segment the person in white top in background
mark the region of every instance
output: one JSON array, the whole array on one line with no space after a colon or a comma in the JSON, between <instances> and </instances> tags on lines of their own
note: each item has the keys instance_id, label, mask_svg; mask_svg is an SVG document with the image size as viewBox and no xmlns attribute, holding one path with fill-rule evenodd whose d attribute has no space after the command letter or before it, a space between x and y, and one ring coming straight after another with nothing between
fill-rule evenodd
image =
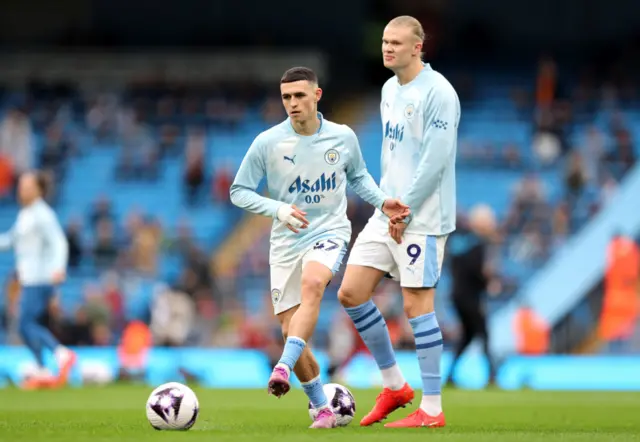
<instances>
[{"instance_id":1,"label":"person in white top in background","mask_svg":"<svg viewBox=\"0 0 640 442\"><path fill-rule=\"evenodd\" d=\"M14 249L18 278L21 288L18 318L19 333L24 343L32 352L40 368L38 375L25 380L23 387L28 389L51 388L66 384L71 370L77 359L75 353L60 344L47 328L40 323L56 293L57 286L65 280L68 256L68 242L53 210L43 199L46 192L46 182L43 176L36 172L27 172L20 177L18 184L18 197L22 207L12 228L7 232L0 235L0 250ZM52 350L59 369L58 376L53 376L46 368L44 362L44 349Z\"/></svg>"}]
</instances>

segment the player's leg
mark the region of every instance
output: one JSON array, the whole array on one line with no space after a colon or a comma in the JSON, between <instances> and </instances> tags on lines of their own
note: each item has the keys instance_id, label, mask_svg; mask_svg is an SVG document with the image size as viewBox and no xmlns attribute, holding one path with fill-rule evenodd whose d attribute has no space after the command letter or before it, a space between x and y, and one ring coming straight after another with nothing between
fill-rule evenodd
<instances>
[{"instance_id":1,"label":"player's leg","mask_svg":"<svg viewBox=\"0 0 640 442\"><path fill-rule=\"evenodd\" d=\"M283 352L269 380L269 393L279 397L287 393L290 389L289 376L292 369L297 366L302 357L301 369L307 374L315 372L315 362L306 344L310 334L304 327L299 327L297 332L294 326L296 318L311 321L311 333L316 324L319 311L319 304L322 294L332 275L331 270L317 262L307 262L302 259L296 263L288 266L271 266L272 299L275 312L281 320L283 331L286 335ZM322 278L320 294L310 289L319 283L311 277L318 275ZM336 260L340 255L338 249L338 254L332 259ZM303 374L302 383L307 376ZM316 375L308 380L313 380ZM302 306L306 306L306 312Z\"/></svg>"},{"instance_id":2,"label":"player's leg","mask_svg":"<svg viewBox=\"0 0 640 442\"><path fill-rule=\"evenodd\" d=\"M281 323L285 323L286 318L287 336L285 339L285 347L283 353L291 354L294 349L291 348L291 343L287 347L290 322L291 318L296 311L301 302L301 290L300 292L301 281L302 261L301 260L289 265L272 265L270 271L271 275L271 296L275 314L280 318L280 314L290 312L285 318L281 319ZM285 395L290 390L289 376L291 369L295 364L294 362L291 367L279 367L277 364L270 377L268 384L268 392L278 397ZM302 354L305 346L301 346L298 357Z\"/></svg>"},{"instance_id":3,"label":"player's leg","mask_svg":"<svg viewBox=\"0 0 640 442\"><path fill-rule=\"evenodd\" d=\"M386 274L395 271L393 257L387 243L388 237L375 235L370 230L365 228L356 241L352 249L343 281L338 293L338 297L380 369L383 383L383 392L379 395L373 408L361 421L361 426L367 426L385 419L391 412L410 403L414 396L413 391L406 382L396 362L395 355L386 323L381 313L371 298L377 285Z\"/></svg>"},{"instance_id":4,"label":"player's leg","mask_svg":"<svg viewBox=\"0 0 640 442\"><path fill-rule=\"evenodd\" d=\"M315 329L319 315L320 307L325 288L329 283L333 276L331 269L320 263L315 261L309 261L304 267L302 272L301 291L301 302L299 307L291 319L289 331L290 337L294 336L306 342L311 338Z\"/></svg>"},{"instance_id":5,"label":"player's leg","mask_svg":"<svg viewBox=\"0 0 640 442\"><path fill-rule=\"evenodd\" d=\"M329 404L323 389L323 385L320 379L320 368L318 363L310 349L309 346L305 346L293 370L300 382L304 391L314 408L318 409L327 408ZM281 324L283 337L286 343L289 334L290 320L299 307L295 307L277 315Z\"/></svg>"},{"instance_id":6,"label":"player's leg","mask_svg":"<svg viewBox=\"0 0 640 442\"><path fill-rule=\"evenodd\" d=\"M41 285L43 286L29 286L23 287L20 302L20 315L18 321L20 333L27 346L32 352L44 375L35 382L43 386L56 386L66 383L71 370L76 361L76 354L60 344L45 325L41 322L55 294L55 290L53 286ZM52 352L59 368L58 378L53 378L44 367L43 356L45 348Z\"/></svg>"},{"instance_id":7,"label":"player's leg","mask_svg":"<svg viewBox=\"0 0 640 442\"><path fill-rule=\"evenodd\" d=\"M288 377L290 372L296 365L314 331L319 316L320 306L325 289L334 275L339 269L346 250L346 245L343 241L336 239L329 239L319 242L303 256L300 283L300 300L298 308L292 316L289 323L288 334L282 356L274 369L269 384L270 391L277 396L284 394L288 389ZM330 408L323 408L318 414L311 428L331 428L336 426L336 418Z\"/></svg>"},{"instance_id":8,"label":"player's leg","mask_svg":"<svg viewBox=\"0 0 640 442\"><path fill-rule=\"evenodd\" d=\"M288 336L282 356L275 368L281 367L290 371L295 365L308 340L312 337L319 315L321 302L325 289L340 266L346 250L346 245L343 240L329 239L316 243L313 248L305 253L302 259L302 269L300 281L300 305L290 320Z\"/></svg>"},{"instance_id":9,"label":"player's leg","mask_svg":"<svg viewBox=\"0 0 640 442\"><path fill-rule=\"evenodd\" d=\"M44 364L44 349L47 343L43 329L48 332L40 323L48 307L49 299L43 287L39 286L24 286L21 291L18 318L18 330L23 342L33 355L39 368L38 375L31 379L26 380L24 384L24 388L41 388L53 385L53 377Z\"/></svg>"},{"instance_id":10,"label":"player's leg","mask_svg":"<svg viewBox=\"0 0 640 442\"><path fill-rule=\"evenodd\" d=\"M475 304L476 311L475 334L480 337L483 343L483 351L487 360L489 371L488 385L494 385L496 381L496 365L490 350L490 340L488 332L487 321L485 312L480 304Z\"/></svg>"},{"instance_id":11,"label":"player's leg","mask_svg":"<svg viewBox=\"0 0 640 442\"><path fill-rule=\"evenodd\" d=\"M454 378L456 369L461 356L473 340L475 332L472 323L470 315L468 311L468 305L454 294L452 297L454 307L458 316L462 331L461 336L456 345L453 359L448 376L448 384L454 385L455 383Z\"/></svg>"},{"instance_id":12,"label":"player's leg","mask_svg":"<svg viewBox=\"0 0 640 442\"><path fill-rule=\"evenodd\" d=\"M396 363L395 355L385 319L371 298L376 287L386 273L377 268L348 264L338 295L339 300L352 320L358 332L375 360L381 372L384 387L393 390L399 390L404 386L405 381Z\"/></svg>"},{"instance_id":13,"label":"player's leg","mask_svg":"<svg viewBox=\"0 0 640 442\"><path fill-rule=\"evenodd\" d=\"M441 427L446 424L442 410L441 391L441 375L440 368L443 345L442 334L434 311L435 289L440 276L446 236L434 237L435 236L419 237L415 235L405 235L403 242L394 251L394 256L401 271L401 281L405 311L414 334L417 355L422 379L423 393L420 408L405 419L385 425L387 427Z\"/></svg>"},{"instance_id":14,"label":"player's leg","mask_svg":"<svg viewBox=\"0 0 640 442\"><path fill-rule=\"evenodd\" d=\"M59 386L66 384L70 375L71 371L77 360L76 354L65 346L61 345L46 326L41 325L39 333L44 347L53 353L55 359L58 366L58 375L55 381L56 385ZM43 286L43 297L46 299L45 304L48 308L56 294L56 288L51 285Z\"/></svg>"},{"instance_id":15,"label":"player's leg","mask_svg":"<svg viewBox=\"0 0 640 442\"><path fill-rule=\"evenodd\" d=\"M324 289L330 281L332 276L331 270L319 262L311 261L304 265L301 276L300 295L300 301L297 309L290 319L288 330L288 336L286 340L282 355L275 368L269 387L271 392L276 396L280 396L288 391L287 387L283 385L280 379L282 370L286 371L288 375L298 361L314 331L318 318ZM282 386L286 391L280 391Z\"/></svg>"},{"instance_id":16,"label":"player's leg","mask_svg":"<svg viewBox=\"0 0 640 442\"><path fill-rule=\"evenodd\" d=\"M37 287L22 287L19 304L18 315L18 331L24 344L31 352L40 368L44 368L44 364L42 347L42 343L38 336L38 324L43 314L46 306L41 305L44 301Z\"/></svg>"}]
</instances>

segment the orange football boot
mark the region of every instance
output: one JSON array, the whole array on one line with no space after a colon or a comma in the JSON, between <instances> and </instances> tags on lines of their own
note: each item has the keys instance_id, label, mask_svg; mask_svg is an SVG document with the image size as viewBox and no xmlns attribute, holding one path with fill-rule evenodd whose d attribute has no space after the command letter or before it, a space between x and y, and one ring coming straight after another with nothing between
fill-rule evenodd
<instances>
[{"instance_id":1,"label":"orange football boot","mask_svg":"<svg viewBox=\"0 0 640 442\"><path fill-rule=\"evenodd\" d=\"M360 425L363 426L368 426L386 419L388 415L399 408L403 408L414 399L414 391L407 382L400 390L392 390L388 388L384 388L382 392L376 397L376 402L372 410L361 420Z\"/></svg>"},{"instance_id":2,"label":"orange football boot","mask_svg":"<svg viewBox=\"0 0 640 442\"><path fill-rule=\"evenodd\" d=\"M434 417L427 414L422 409L418 409L405 418L395 422L385 424L385 428L406 428L429 427L433 428L444 427L446 423L445 420L444 413L441 412L439 415Z\"/></svg>"}]
</instances>

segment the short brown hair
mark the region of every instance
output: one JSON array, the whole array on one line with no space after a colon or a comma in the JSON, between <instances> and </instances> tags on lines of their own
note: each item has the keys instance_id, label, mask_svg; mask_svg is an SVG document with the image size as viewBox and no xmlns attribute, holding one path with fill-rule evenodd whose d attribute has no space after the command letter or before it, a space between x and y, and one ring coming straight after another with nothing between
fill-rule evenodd
<instances>
[{"instance_id":1,"label":"short brown hair","mask_svg":"<svg viewBox=\"0 0 640 442\"><path fill-rule=\"evenodd\" d=\"M312 69L305 67L294 67L287 70L283 75L280 82L281 84L286 83L290 83L298 81L308 81L317 84L318 82L318 77Z\"/></svg>"}]
</instances>

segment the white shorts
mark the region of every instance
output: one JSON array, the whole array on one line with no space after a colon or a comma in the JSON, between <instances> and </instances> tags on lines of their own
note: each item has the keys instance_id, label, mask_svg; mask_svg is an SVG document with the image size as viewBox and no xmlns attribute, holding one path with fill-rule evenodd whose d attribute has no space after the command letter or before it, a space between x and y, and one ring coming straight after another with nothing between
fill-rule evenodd
<instances>
[{"instance_id":1,"label":"white shorts","mask_svg":"<svg viewBox=\"0 0 640 442\"><path fill-rule=\"evenodd\" d=\"M372 219L358 236L350 254L348 264L375 268L387 273L391 278L400 282L401 287L412 288L435 288L440 278L444 254L444 250L448 234L437 236L407 233L403 236L401 244L397 244L387 232L382 232L380 227Z\"/></svg>"},{"instance_id":2,"label":"white shorts","mask_svg":"<svg viewBox=\"0 0 640 442\"><path fill-rule=\"evenodd\" d=\"M333 238L318 241L313 247L303 252L297 260L293 263L284 265L280 264L272 265L270 270L271 288L271 298L274 309L274 313L278 314L297 306L301 303L301 294L302 272L307 263L311 261L317 262L327 267L335 275L339 270L346 252L347 245L344 241Z\"/></svg>"}]
</instances>

